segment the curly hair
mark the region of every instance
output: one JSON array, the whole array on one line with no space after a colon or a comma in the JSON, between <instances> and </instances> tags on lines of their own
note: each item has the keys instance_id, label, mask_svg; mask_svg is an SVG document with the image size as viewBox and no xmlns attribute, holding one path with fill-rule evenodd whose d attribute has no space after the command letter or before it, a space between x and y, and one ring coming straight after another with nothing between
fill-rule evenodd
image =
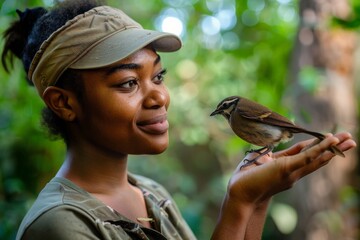
<instances>
[{"instance_id":1,"label":"curly hair","mask_svg":"<svg viewBox=\"0 0 360 240\"><path fill-rule=\"evenodd\" d=\"M85 12L95 7L105 4L105 1L97 0L66 0L64 1L57 1L54 7L48 10L42 7L27 9L23 12L18 10L16 11L20 19L12 24L4 33L5 43L1 58L2 64L5 70L9 72L9 64L12 68L14 56L21 59L27 76L27 74L32 60L43 42L54 32L68 21L76 16ZM56 137L60 137L64 139L67 144L68 141L68 132L67 134L64 120L60 118L50 109L45 107L42 112L42 122L52 136ZM81 103L83 86L81 77L77 70L67 69L62 75L55 86L71 90L75 93ZM27 82L31 85L34 84L26 77Z\"/></svg>"}]
</instances>

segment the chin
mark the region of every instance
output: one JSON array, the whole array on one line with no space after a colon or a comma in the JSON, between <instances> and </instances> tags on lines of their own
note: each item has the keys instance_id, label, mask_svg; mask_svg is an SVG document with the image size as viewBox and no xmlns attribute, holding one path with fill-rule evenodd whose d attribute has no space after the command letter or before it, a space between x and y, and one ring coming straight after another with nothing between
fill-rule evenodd
<instances>
[{"instance_id":1,"label":"chin","mask_svg":"<svg viewBox=\"0 0 360 240\"><path fill-rule=\"evenodd\" d=\"M164 134L166 135L160 136L157 138L153 138L150 144L149 149L149 153L147 154L158 154L162 153L168 148L169 142L168 134Z\"/></svg>"},{"instance_id":2,"label":"chin","mask_svg":"<svg viewBox=\"0 0 360 240\"><path fill-rule=\"evenodd\" d=\"M154 155L163 153L167 148L168 146L168 144L167 144L163 146L158 146L157 148L151 149L154 151L151 151L148 153Z\"/></svg>"}]
</instances>

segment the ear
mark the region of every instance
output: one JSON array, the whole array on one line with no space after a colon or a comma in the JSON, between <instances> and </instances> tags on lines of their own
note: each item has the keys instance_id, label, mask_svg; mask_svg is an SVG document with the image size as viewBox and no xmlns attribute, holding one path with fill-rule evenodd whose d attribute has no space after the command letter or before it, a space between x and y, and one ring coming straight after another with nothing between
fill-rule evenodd
<instances>
[{"instance_id":1,"label":"ear","mask_svg":"<svg viewBox=\"0 0 360 240\"><path fill-rule=\"evenodd\" d=\"M58 116L64 120L69 122L74 121L77 116L77 111L78 102L76 96L71 91L60 88L53 86L51 86L46 88L43 94L43 99L47 106Z\"/></svg>"}]
</instances>

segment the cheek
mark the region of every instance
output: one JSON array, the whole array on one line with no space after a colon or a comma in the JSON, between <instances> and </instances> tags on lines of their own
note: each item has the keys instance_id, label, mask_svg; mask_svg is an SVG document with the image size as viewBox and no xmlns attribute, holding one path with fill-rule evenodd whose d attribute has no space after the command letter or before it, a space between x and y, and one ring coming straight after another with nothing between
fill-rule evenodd
<instances>
[{"instance_id":1,"label":"cheek","mask_svg":"<svg viewBox=\"0 0 360 240\"><path fill-rule=\"evenodd\" d=\"M97 88L97 91L88 91L86 95L87 96L82 107L81 117L79 115L79 121L80 121L89 128L96 128L103 131L116 131L116 129L123 127L121 126L128 127L132 124L134 113L134 104L126 98L120 98L119 95L108 91L101 91L101 88Z\"/></svg>"}]
</instances>

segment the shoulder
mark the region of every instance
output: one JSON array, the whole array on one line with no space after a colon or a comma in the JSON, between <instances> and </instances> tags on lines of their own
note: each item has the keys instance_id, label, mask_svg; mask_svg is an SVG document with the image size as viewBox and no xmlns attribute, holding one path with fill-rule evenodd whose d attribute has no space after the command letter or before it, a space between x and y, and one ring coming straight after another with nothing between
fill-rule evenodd
<instances>
[{"instance_id":1,"label":"shoulder","mask_svg":"<svg viewBox=\"0 0 360 240\"><path fill-rule=\"evenodd\" d=\"M67 234L79 232L81 236L83 233L90 234L95 231L97 223L95 219L100 219L103 217L114 217L114 213L108 208L97 200L71 182L65 179L59 179L55 178L46 185L37 198L33 205L24 218L19 228L17 235L17 239L74 239L74 237L67 236ZM31 236L31 238L27 238L26 236ZM50 233L52 237L48 237Z\"/></svg>"},{"instance_id":2,"label":"shoulder","mask_svg":"<svg viewBox=\"0 0 360 240\"><path fill-rule=\"evenodd\" d=\"M49 210L44 213L38 217L29 225L24 234L22 239L55 239L53 240L62 239L94 239L98 238L96 235L97 230L96 223L92 217L81 209L77 207L69 205L60 205Z\"/></svg>"}]
</instances>

